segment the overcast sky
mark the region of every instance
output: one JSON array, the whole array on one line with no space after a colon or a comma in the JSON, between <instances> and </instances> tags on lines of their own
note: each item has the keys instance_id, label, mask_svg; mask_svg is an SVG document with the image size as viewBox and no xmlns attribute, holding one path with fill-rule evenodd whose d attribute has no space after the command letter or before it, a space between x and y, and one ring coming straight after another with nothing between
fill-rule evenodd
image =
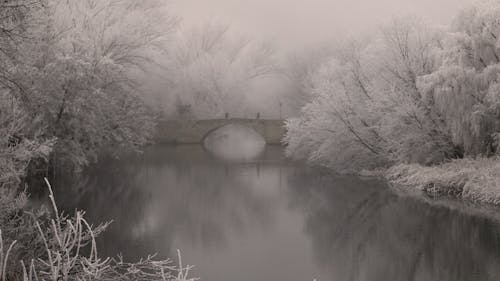
<instances>
[{"instance_id":1,"label":"overcast sky","mask_svg":"<svg viewBox=\"0 0 500 281\"><path fill-rule=\"evenodd\" d=\"M394 16L416 15L436 24L448 24L453 17L465 4L473 2L473 0L171 0L174 11L182 17L186 26L210 20L217 22L230 23L232 28L262 39L273 41L281 47L295 48L309 45L327 40L339 34L353 34L368 30L385 22Z\"/></svg>"}]
</instances>

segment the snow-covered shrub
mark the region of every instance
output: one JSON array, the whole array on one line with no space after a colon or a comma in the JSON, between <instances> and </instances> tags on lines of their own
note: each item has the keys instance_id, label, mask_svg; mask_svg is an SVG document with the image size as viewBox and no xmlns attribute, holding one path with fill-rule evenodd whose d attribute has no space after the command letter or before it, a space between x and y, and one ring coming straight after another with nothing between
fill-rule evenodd
<instances>
[{"instance_id":1,"label":"snow-covered shrub","mask_svg":"<svg viewBox=\"0 0 500 281\"><path fill-rule=\"evenodd\" d=\"M486 203L500 205L500 160L497 156L490 158L466 159L456 159L440 165L427 167L416 164L407 165L403 164L395 166L387 171L387 178L394 184L399 186L416 188L429 194L437 196L451 196L460 198L474 202Z\"/></svg>"}]
</instances>

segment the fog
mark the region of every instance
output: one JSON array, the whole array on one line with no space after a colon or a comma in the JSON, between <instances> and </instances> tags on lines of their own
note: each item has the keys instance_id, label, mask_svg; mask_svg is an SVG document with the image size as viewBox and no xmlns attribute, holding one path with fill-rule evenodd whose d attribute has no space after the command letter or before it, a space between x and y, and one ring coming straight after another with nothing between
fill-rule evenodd
<instances>
[{"instance_id":1,"label":"fog","mask_svg":"<svg viewBox=\"0 0 500 281\"><path fill-rule=\"evenodd\" d=\"M358 0L267 0L244 1L224 0L203 1L187 0L172 0L169 4L170 12L179 18L176 37L171 40L172 44L168 52L174 57L170 72L160 74L160 83L155 82L144 92L156 92L155 106L161 104L161 111L166 114L166 118L181 119L201 119L222 118L226 115L239 118L253 118L258 115L265 119L280 119L297 116L307 100L307 91L304 87L308 76L331 57L331 51L348 41L370 37L372 41L380 38L382 29L396 18L416 18L430 26L447 28L460 11L474 0L382 0L378 1ZM215 42L213 50L203 50L203 42Z\"/></svg>"},{"instance_id":2,"label":"fog","mask_svg":"<svg viewBox=\"0 0 500 281\"><path fill-rule=\"evenodd\" d=\"M466 5L476 1L470 0L313 0L255 0L251 1L219 0L206 1L192 0L174 0L171 7L182 16L184 25L198 24L208 20L215 20L229 23L234 27L255 37L262 39L274 41L277 45L290 51L296 48L304 47L327 41L339 35L348 35L373 29L395 16L415 15L432 24L445 25Z\"/></svg>"},{"instance_id":3,"label":"fog","mask_svg":"<svg viewBox=\"0 0 500 281\"><path fill-rule=\"evenodd\" d=\"M500 0L422 0L57 0L0 0L0 281L93 280L251 281L260 280L352 280L500 281L500 96Z\"/></svg>"}]
</instances>

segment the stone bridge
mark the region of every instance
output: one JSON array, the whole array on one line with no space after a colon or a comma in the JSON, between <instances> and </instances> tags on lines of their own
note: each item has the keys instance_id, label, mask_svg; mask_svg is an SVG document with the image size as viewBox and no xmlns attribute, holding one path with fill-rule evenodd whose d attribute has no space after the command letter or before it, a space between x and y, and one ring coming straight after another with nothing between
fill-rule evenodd
<instances>
[{"instance_id":1,"label":"stone bridge","mask_svg":"<svg viewBox=\"0 0 500 281\"><path fill-rule=\"evenodd\" d=\"M197 144L202 143L205 137L213 131L230 124L235 124L248 127L254 130L263 137L267 144L281 144L281 140L285 133L284 121L282 120L254 119L233 118L229 119L190 120L168 120L160 121L158 125L158 130L156 139L157 143Z\"/></svg>"}]
</instances>

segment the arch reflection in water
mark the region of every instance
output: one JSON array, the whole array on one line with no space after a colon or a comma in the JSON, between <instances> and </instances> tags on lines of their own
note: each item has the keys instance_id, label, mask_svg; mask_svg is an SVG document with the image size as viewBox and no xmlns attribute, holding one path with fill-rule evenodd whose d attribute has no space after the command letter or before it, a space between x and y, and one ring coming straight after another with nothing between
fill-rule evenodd
<instances>
[{"instance_id":1,"label":"arch reflection in water","mask_svg":"<svg viewBox=\"0 0 500 281\"><path fill-rule=\"evenodd\" d=\"M248 127L236 124L229 124L211 132L204 138L203 143L204 147L211 153L217 157L227 161L243 161L257 158L264 150L266 144L264 138L253 129Z\"/></svg>"}]
</instances>

